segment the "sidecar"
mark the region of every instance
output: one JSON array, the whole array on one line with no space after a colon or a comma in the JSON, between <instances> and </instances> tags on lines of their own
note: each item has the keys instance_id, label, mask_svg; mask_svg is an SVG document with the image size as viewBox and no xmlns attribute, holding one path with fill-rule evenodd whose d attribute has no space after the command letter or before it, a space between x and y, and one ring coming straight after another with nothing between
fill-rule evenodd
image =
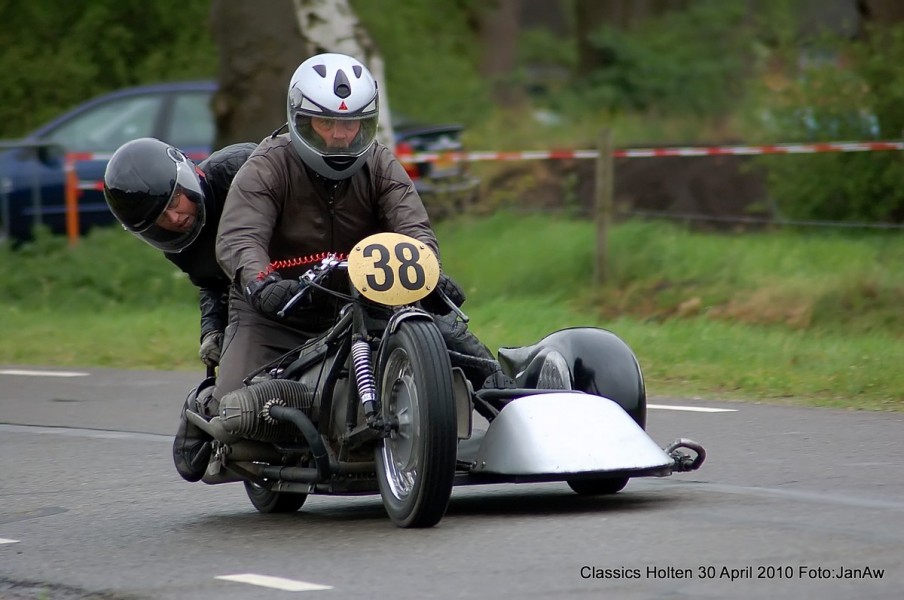
<instances>
[{"instance_id":1,"label":"sidecar","mask_svg":"<svg viewBox=\"0 0 904 600\"><path fill-rule=\"evenodd\" d=\"M706 455L701 445L681 438L661 449L644 431L646 420L646 397L643 377L636 357L627 345L613 333L599 328L575 327L554 332L532 346L500 348L498 355L500 367L514 385L485 388L470 395L479 413L489 418L485 428L471 424L466 438L459 441L459 472L454 483L459 485L506 482L565 481L578 494L608 494L620 491L632 477L667 476L674 472L698 469Z\"/></svg>"}]
</instances>

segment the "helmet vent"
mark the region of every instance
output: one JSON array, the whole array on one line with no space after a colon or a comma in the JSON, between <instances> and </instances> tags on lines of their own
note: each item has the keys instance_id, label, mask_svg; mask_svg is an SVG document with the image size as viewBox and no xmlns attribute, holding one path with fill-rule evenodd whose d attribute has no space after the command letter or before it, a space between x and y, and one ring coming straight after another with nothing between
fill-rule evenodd
<instances>
[{"instance_id":1,"label":"helmet vent","mask_svg":"<svg viewBox=\"0 0 904 600\"><path fill-rule=\"evenodd\" d=\"M355 65L352 67L355 77L360 79L362 74L362 67L359 65Z\"/></svg>"},{"instance_id":2,"label":"helmet vent","mask_svg":"<svg viewBox=\"0 0 904 600\"><path fill-rule=\"evenodd\" d=\"M326 66L322 64L319 64L312 67L321 77L326 78L327 72Z\"/></svg>"},{"instance_id":3,"label":"helmet vent","mask_svg":"<svg viewBox=\"0 0 904 600\"><path fill-rule=\"evenodd\" d=\"M334 93L341 98L346 98L351 95L351 89L349 81L343 70L339 69L337 72L334 81Z\"/></svg>"}]
</instances>

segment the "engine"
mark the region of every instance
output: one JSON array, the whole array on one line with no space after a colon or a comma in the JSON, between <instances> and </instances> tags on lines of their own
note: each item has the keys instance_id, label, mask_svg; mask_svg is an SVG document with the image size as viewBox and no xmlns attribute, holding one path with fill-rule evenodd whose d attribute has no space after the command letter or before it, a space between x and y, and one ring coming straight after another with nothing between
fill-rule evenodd
<instances>
[{"instance_id":1,"label":"engine","mask_svg":"<svg viewBox=\"0 0 904 600\"><path fill-rule=\"evenodd\" d=\"M309 417L312 415L313 393L305 384L285 379L272 379L253 384L224 395L219 404L219 416L224 427L228 432L248 439L271 442L291 439L299 435L298 429L290 423L274 421L267 413L267 409L272 403L299 409Z\"/></svg>"}]
</instances>

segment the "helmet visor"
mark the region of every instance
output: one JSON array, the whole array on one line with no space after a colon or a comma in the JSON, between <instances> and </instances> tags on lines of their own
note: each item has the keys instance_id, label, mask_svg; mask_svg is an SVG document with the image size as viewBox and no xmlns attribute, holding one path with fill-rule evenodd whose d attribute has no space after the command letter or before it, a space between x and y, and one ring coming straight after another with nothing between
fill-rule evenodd
<instances>
[{"instance_id":1,"label":"helmet visor","mask_svg":"<svg viewBox=\"0 0 904 600\"><path fill-rule=\"evenodd\" d=\"M373 113L366 116L348 117L314 117L302 114L296 114L294 124L300 138L315 151L325 157L355 157L359 156L370 147L376 136L378 114Z\"/></svg>"},{"instance_id":2,"label":"helmet visor","mask_svg":"<svg viewBox=\"0 0 904 600\"><path fill-rule=\"evenodd\" d=\"M194 165L188 162L179 162L177 166L177 175L173 191L166 206L157 219L144 229L133 233L149 244L158 249L170 253L178 253L190 245L199 235L206 221L204 197L198 176L194 172Z\"/></svg>"}]
</instances>

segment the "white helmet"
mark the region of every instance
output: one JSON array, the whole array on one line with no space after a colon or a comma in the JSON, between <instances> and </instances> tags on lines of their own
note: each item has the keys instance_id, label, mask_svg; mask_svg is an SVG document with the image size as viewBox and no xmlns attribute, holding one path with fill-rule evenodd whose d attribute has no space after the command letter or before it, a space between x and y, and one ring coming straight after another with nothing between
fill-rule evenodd
<instances>
[{"instance_id":1,"label":"white helmet","mask_svg":"<svg viewBox=\"0 0 904 600\"><path fill-rule=\"evenodd\" d=\"M289 135L294 148L304 162L318 173L328 179L339 180L349 178L362 167L376 136L378 116L378 98L377 83L364 65L352 57L340 54L328 53L314 56L304 61L295 71L289 84L287 106Z\"/></svg>"}]
</instances>

